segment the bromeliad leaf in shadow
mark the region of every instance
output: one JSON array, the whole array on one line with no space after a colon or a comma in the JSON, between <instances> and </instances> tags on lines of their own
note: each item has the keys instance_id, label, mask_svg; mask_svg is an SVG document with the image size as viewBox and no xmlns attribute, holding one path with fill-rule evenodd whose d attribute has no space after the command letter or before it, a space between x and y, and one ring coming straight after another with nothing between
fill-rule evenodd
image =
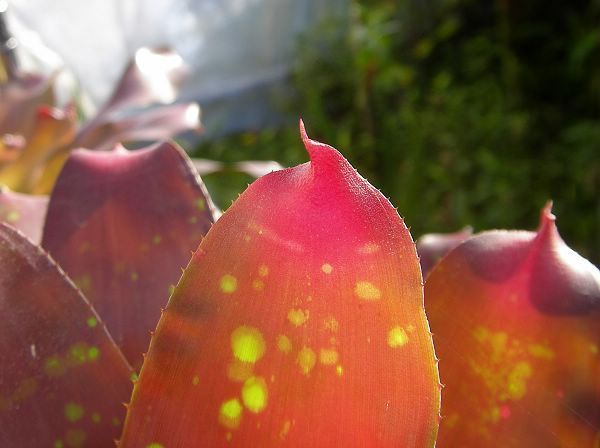
<instances>
[{"instance_id":1,"label":"bromeliad leaf in shadow","mask_svg":"<svg viewBox=\"0 0 600 448\"><path fill-rule=\"evenodd\" d=\"M567 247L558 234L554 218L548 205L542 213L541 224L537 233L520 231L491 231L472 237L448 254L428 276L425 287L426 308L434 336L436 351L440 359L440 374L444 387L439 446L495 446L512 447L537 446L593 446L600 431L600 365L598 357L600 342L600 273L597 268Z\"/></svg>"},{"instance_id":2,"label":"bromeliad leaf in shadow","mask_svg":"<svg viewBox=\"0 0 600 448\"><path fill-rule=\"evenodd\" d=\"M438 261L455 247L467 239L472 236L473 230L471 227L466 227L459 231L451 233L436 233L426 234L419 237L416 243L417 250L424 279Z\"/></svg>"},{"instance_id":3,"label":"bromeliad leaf in shadow","mask_svg":"<svg viewBox=\"0 0 600 448\"><path fill-rule=\"evenodd\" d=\"M110 152L74 151L60 175L50 200L42 244L79 286L102 317L115 340L134 368L138 369L149 342L149 332L155 328L159 318L161 307L165 306L173 284L177 282L192 253L213 222L214 207L184 151L170 143L163 143L143 150L129 151L119 146Z\"/></svg>"},{"instance_id":4,"label":"bromeliad leaf in shadow","mask_svg":"<svg viewBox=\"0 0 600 448\"><path fill-rule=\"evenodd\" d=\"M311 161L297 167L270 173L251 185L210 230L193 257L160 320L134 393L121 444L123 448L154 446L272 446L279 445L321 447L346 446L378 446L433 447L437 431L440 389L431 337L424 312L420 270L413 241L401 218L383 195L364 180L334 148L308 139L302 126L302 136Z\"/></svg>"},{"instance_id":5,"label":"bromeliad leaf in shadow","mask_svg":"<svg viewBox=\"0 0 600 448\"><path fill-rule=\"evenodd\" d=\"M110 337L95 311L59 268L45 253L10 226L0 223L0 314L2 321L0 328L0 349L2 364L0 371L0 447L110 446L119 434L124 416L122 402L128 399L131 389L131 369Z\"/></svg>"},{"instance_id":6,"label":"bromeliad leaf in shadow","mask_svg":"<svg viewBox=\"0 0 600 448\"><path fill-rule=\"evenodd\" d=\"M49 199L47 196L38 196L12 192L8 188L0 186L0 222L4 222L9 224L22 232L37 245L41 242L41 237Z\"/></svg>"}]
</instances>

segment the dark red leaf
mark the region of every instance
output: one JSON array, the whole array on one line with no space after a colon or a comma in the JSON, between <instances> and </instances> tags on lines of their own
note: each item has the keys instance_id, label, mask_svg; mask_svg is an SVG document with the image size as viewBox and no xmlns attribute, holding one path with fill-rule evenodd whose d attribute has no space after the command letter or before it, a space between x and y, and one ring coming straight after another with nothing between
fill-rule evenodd
<instances>
[{"instance_id":1,"label":"dark red leaf","mask_svg":"<svg viewBox=\"0 0 600 448\"><path fill-rule=\"evenodd\" d=\"M47 255L11 227L0 223L0 314L2 321L0 328L0 447L77 447L86 446L109 447L120 432L125 411L121 403L129 398L131 387L131 369L108 334L98 316L81 294Z\"/></svg>"},{"instance_id":2,"label":"dark red leaf","mask_svg":"<svg viewBox=\"0 0 600 448\"><path fill-rule=\"evenodd\" d=\"M149 342L149 333L157 325L161 307L165 306L173 284L177 282L186 263L213 221L213 207L200 180L183 150L167 142L144 150L128 151L120 146L111 152L73 151L58 179L50 201L42 244L81 288L106 323L107 327L127 358L135 368L139 368Z\"/></svg>"}]
</instances>

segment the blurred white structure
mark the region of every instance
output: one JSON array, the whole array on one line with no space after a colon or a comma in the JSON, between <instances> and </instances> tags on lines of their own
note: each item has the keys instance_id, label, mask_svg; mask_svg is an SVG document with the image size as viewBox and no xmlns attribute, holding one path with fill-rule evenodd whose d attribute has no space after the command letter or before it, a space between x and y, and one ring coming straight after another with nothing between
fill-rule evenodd
<instances>
[{"instance_id":1,"label":"blurred white structure","mask_svg":"<svg viewBox=\"0 0 600 448\"><path fill-rule=\"evenodd\" d=\"M63 65L75 75L93 107L103 102L137 48L144 46L168 46L177 51L191 68L192 73L182 92L181 100L198 100L203 108L204 122L209 133L215 134L263 126L274 118L274 111L270 104L274 91L281 87L292 63L298 34L309 29L327 17L344 16L348 9L348 0L53 0L9 0L8 25L26 51L33 55L33 60L50 70Z\"/></svg>"}]
</instances>

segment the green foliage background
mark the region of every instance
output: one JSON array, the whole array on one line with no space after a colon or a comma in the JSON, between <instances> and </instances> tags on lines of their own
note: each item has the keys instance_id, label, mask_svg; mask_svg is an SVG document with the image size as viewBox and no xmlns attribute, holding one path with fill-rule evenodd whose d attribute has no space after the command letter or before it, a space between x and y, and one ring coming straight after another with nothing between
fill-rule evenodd
<instances>
[{"instance_id":1,"label":"green foliage background","mask_svg":"<svg viewBox=\"0 0 600 448\"><path fill-rule=\"evenodd\" d=\"M421 233L454 231L470 223L476 231L494 228L535 229L541 207L552 197L560 231L566 242L597 264L600 260L600 170L600 1L547 1L407 0L393 1L352 1L350 18L321 25L300 40L300 55L293 74L294 98L281 100L281 109L291 118L289 125L277 129L259 130L200 145L195 154L199 156L227 161L250 159L274 159L288 166L307 161L298 134L296 117L303 116L311 137L326 142L341 150L356 168L396 204L416 238ZM232 173L208 176L205 180L221 206L226 206L250 180Z\"/></svg>"}]
</instances>

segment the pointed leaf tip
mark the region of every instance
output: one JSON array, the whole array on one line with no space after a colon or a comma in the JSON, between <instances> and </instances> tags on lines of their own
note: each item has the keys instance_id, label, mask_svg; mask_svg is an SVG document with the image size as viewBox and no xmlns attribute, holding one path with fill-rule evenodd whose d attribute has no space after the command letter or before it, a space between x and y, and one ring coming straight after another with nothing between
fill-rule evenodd
<instances>
[{"instance_id":1,"label":"pointed leaf tip","mask_svg":"<svg viewBox=\"0 0 600 448\"><path fill-rule=\"evenodd\" d=\"M316 173L337 177L341 176L346 177L352 172L356 171L337 149L327 144L311 139L307 134L303 120L300 119L299 124L302 141L309 156L311 169Z\"/></svg>"}]
</instances>

